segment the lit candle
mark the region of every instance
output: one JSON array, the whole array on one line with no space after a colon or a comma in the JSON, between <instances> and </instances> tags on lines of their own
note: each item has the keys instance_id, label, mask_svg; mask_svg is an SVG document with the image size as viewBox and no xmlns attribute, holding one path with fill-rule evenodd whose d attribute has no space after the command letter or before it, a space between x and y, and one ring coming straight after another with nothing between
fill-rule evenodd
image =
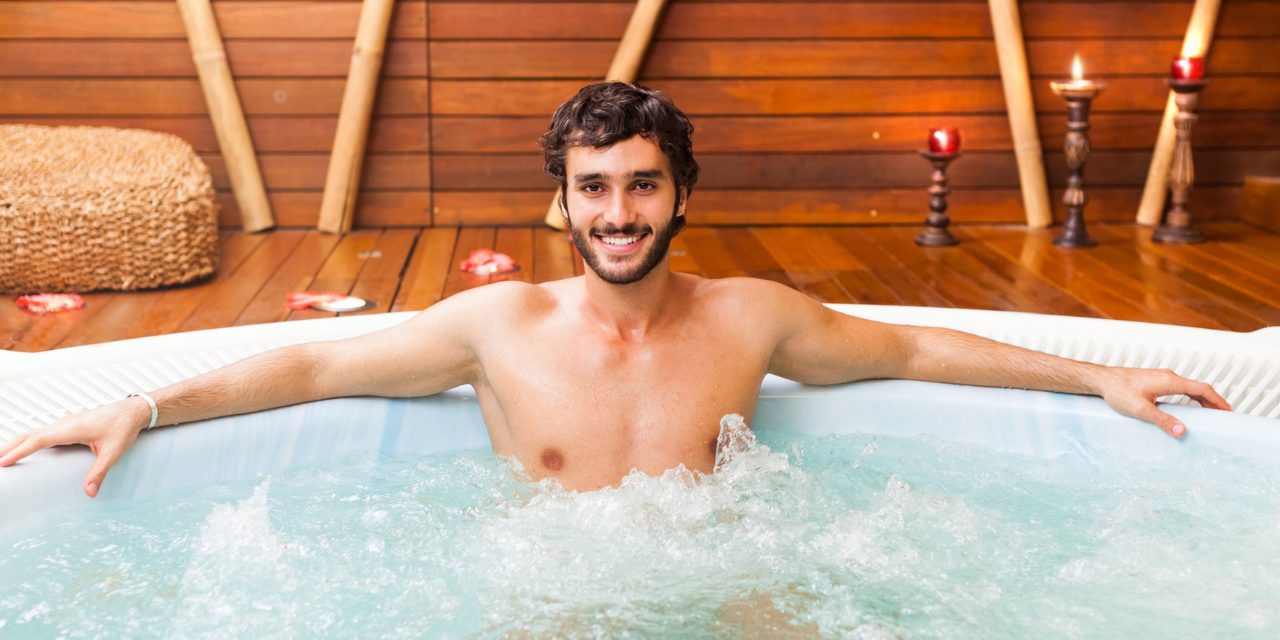
<instances>
[{"instance_id":1,"label":"lit candle","mask_svg":"<svg viewBox=\"0 0 1280 640\"><path fill-rule=\"evenodd\" d=\"M1204 59L1200 57L1180 56L1173 59L1171 67L1172 77L1176 80L1199 80L1204 78Z\"/></svg>"},{"instance_id":2,"label":"lit candle","mask_svg":"<svg viewBox=\"0 0 1280 640\"><path fill-rule=\"evenodd\" d=\"M937 128L932 130L929 137L929 151L935 153L958 153L960 144L960 136L957 128L950 126Z\"/></svg>"},{"instance_id":3,"label":"lit candle","mask_svg":"<svg viewBox=\"0 0 1280 640\"><path fill-rule=\"evenodd\" d=\"M1068 86L1072 88L1078 88L1090 86L1092 83L1083 78L1083 64L1078 53L1073 56L1073 60L1071 68L1071 80Z\"/></svg>"}]
</instances>

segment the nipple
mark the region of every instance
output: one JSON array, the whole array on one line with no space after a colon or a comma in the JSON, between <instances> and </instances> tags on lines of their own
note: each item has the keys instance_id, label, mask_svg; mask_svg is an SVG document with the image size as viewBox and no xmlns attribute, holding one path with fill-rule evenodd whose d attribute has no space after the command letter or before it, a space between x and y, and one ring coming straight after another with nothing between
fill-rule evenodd
<instances>
[{"instance_id":1,"label":"nipple","mask_svg":"<svg viewBox=\"0 0 1280 640\"><path fill-rule=\"evenodd\" d=\"M542 452L541 457L542 466L551 471L559 471L564 465L564 456L557 448L548 448Z\"/></svg>"}]
</instances>

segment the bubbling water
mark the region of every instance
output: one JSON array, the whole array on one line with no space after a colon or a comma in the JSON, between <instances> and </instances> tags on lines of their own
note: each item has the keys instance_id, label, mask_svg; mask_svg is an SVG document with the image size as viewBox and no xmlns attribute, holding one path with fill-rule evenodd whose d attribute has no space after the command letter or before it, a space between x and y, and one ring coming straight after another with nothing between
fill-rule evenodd
<instances>
[{"instance_id":1,"label":"bubbling water","mask_svg":"<svg viewBox=\"0 0 1280 640\"><path fill-rule=\"evenodd\" d=\"M1280 582L1280 471L1213 452L1154 463L1129 460L1114 452L1087 450L1047 461L934 440L857 436L802 439L777 433L757 438L738 415L723 418L714 474L678 467L655 477L632 472L615 487L584 493L568 491L552 479L528 483L515 462L474 450L419 458L354 456L341 465L292 471L252 483L208 487L201 491L50 514L0 538L0 636L130 637L626 637L1126 637L1153 635L1275 637L1280 625L1273 599Z\"/></svg>"}]
</instances>

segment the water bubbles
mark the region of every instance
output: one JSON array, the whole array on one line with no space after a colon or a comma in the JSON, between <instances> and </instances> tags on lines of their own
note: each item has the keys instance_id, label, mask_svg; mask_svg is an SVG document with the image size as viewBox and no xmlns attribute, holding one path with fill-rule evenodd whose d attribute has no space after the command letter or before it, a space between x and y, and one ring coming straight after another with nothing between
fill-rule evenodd
<instances>
[{"instance_id":1,"label":"water bubbles","mask_svg":"<svg viewBox=\"0 0 1280 640\"><path fill-rule=\"evenodd\" d=\"M12 636L235 637L350 637L413 638L425 636L698 637L805 634L827 637L989 637L1145 635L1275 637L1280 625L1272 600L1280 585L1280 476L1222 456L1154 462L1115 461L1116 452L1073 452L1054 460L1020 458L942 441L864 436L801 437L751 431L742 415L723 418L714 474L677 467L655 477L633 472L614 487L579 494L551 480L530 483L512 463L482 450L424 457L359 458L325 470L308 469L152 502L100 504L36 531L0 539L0 573L19 579L0 585L0 629Z\"/></svg>"}]
</instances>

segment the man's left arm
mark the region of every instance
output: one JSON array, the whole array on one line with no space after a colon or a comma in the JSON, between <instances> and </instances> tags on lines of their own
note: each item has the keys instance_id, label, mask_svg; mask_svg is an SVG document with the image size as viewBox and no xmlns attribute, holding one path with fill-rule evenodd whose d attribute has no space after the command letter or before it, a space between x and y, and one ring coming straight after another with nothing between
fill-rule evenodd
<instances>
[{"instance_id":1,"label":"man's left arm","mask_svg":"<svg viewBox=\"0 0 1280 640\"><path fill-rule=\"evenodd\" d=\"M1156 397L1184 394L1205 407L1230 410L1230 406L1210 385L1180 376L1169 370L1111 367L1067 359L994 341L950 329L885 324L850 316L807 301L793 305L770 366L771 373L810 384L829 384L876 378L895 378L996 387L1021 388L1101 396L1116 411L1155 424L1174 437L1180 437L1187 429L1181 421L1156 407Z\"/></svg>"}]
</instances>

